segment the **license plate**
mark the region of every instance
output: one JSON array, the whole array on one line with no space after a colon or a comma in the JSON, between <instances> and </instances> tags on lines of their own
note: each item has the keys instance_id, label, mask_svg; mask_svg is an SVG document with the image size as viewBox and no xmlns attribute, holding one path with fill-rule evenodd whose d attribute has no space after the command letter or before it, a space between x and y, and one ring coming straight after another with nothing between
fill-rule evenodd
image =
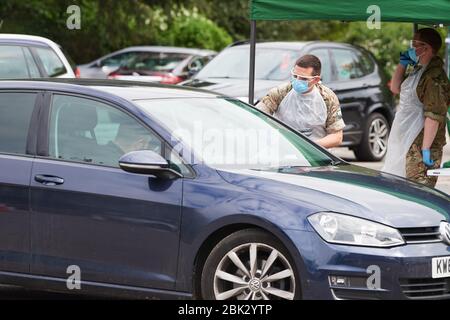
<instances>
[{"instance_id":1,"label":"license plate","mask_svg":"<svg viewBox=\"0 0 450 320\"><path fill-rule=\"evenodd\" d=\"M432 261L432 278L443 278L450 277L450 256L446 257L433 258Z\"/></svg>"}]
</instances>

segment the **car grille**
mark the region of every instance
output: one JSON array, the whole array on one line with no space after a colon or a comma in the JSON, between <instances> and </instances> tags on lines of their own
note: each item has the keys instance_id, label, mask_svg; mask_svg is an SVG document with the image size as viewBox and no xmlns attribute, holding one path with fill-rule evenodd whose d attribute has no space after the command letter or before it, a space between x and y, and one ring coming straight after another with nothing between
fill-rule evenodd
<instances>
[{"instance_id":1,"label":"car grille","mask_svg":"<svg viewBox=\"0 0 450 320\"><path fill-rule=\"evenodd\" d=\"M421 278L416 279L406 279L400 280L400 284L402 291L407 298L411 299L450 299L450 278L439 279Z\"/></svg>"},{"instance_id":2,"label":"car grille","mask_svg":"<svg viewBox=\"0 0 450 320\"><path fill-rule=\"evenodd\" d=\"M441 242L442 240L440 231L438 227L425 227L421 228L403 228L399 230L405 241L409 244L422 243Z\"/></svg>"}]
</instances>

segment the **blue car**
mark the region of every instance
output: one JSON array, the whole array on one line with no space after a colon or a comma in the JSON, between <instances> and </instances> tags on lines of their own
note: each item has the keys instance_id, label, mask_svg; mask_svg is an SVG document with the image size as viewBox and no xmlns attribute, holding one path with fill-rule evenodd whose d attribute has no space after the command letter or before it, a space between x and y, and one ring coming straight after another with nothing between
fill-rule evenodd
<instances>
[{"instance_id":1,"label":"blue car","mask_svg":"<svg viewBox=\"0 0 450 320\"><path fill-rule=\"evenodd\" d=\"M307 299L409 299L450 298L450 200L447 194L401 178L346 163L279 121L236 99L189 88L100 80L54 80L0 81L0 282L41 290L135 298L238 300Z\"/></svg>"}]
</instances>

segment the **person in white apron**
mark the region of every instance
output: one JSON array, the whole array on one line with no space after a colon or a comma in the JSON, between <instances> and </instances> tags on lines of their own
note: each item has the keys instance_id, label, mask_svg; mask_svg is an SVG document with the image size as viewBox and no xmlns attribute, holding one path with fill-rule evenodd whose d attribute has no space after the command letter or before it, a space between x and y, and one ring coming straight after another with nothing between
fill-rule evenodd
<instances>
[{"instance_id":1,"label":"person in white apron","mask_svg":"<svg viewBox=\"0 0 450 320\"><path fill-rule=\"evenodd\" d=\"M381 171L404 177L406 177L406 156L412 144L424 127L423 105L417 96L416 91L418 83L425 68L421 68L405 79L401 86L399 107L394 119L389 137L386 157L384 166Z\"/></svg>"},{"instance_id":2,"label":"person in white apron","mask_svg":"<svg viewBox=\"0 0 450 320\"><path fill-rule=\"evenodd\" d=\"M439 167L442 159L443 147L446 143L445 130L445 118L450 100L450 85L444 70L442 59L438 57L437 53L442 45L442 39L439 33L431 27L417 30L411 43L411 47L400 55L400 62L392 79L391 90L394 94L400 93L400 104L393 123L388 143L388 150L382 171L394 174L434 188L438 178L426 176L428 169ZM404 79L405 73L409 66L414 66L412 72Z\"/></svg>"},{"instance_id":3,"label":"person in white apron","mask_svg":"<svg viewBox=\"0 0 450 320\"><path fill-rule=\"evenodd\" d=\"M315 142L327 136L327 134L325 126L327 118L327 108L324 101L317 88L313 87L310 92L303 93L299 93L293 88L282 101L278 109L274 114L274 117L284 122L290 126L296 129Z\"/></svg>"},{"instance_id":4,"label":"person in white apron","mask_svg":"<svg viewBox=\"0 0 450 320\"><path fill-rule=\"evenodd\" d=\"M321 62L315 55L306 55L297 60L296 64L291 72L291 82L280 86L271 90L261 101L256 107L263 111L272 115L276 118L287 124L318 144L325 148L331 148L341 145L343 138L343 128L346 126L343 120L338 98L333 91L326 87L320 82Z\"/></svg>"}]
</instances>

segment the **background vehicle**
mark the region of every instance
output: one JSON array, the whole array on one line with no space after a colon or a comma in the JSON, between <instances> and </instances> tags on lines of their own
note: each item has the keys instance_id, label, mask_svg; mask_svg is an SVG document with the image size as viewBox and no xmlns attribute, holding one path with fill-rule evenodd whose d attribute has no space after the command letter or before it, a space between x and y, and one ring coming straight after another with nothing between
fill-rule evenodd
<instances>
[{"instance_id":1,"label":"background vehicle","mask_svg":"<svg viewBox=\"0 0 450 320\"><path fill-rule=\"evenodd\" d=\"M98 78L103 79L108 78L122 80L128 80L158 82L168 84L175 84L190 78L215 56L216 52L208 50L172 47L154 46L144 46L142 47L131 47L112 53L93 62L79 66L81 77L86 78Z\"/></svg>"},{"instance_id":2,"label":"background vehicle","mask_svg":"<svg viewBox=\"0 0 450 320\"><path fill-rule=\"evenodd\" d=\"M127 82L90 80L14 81L0 81L0 257L0 283L67 292L67 267L75 265L81 268L81 294L104 294L117 296L222 299L414 299L450 297L449 274L434 266L450 258L449 195L398 177L345 163L285 125L237 100L198 90L172 86L146 86ZM374 265L380 267L381 287L367 288L368 268ZM204 145L187 138L198 132L199 125L205 130ZM205 150L221 149L219 145L231 147L223 150L232 159L216 157ZM261 143L257 149L250 139L255 131L259 142L263 136L276 144ZM242 162L235 142L248 144ZM210 130L219 131L218 140L211 139ZM236 135L231 134L230 128L237 128ZM253 163L255 155L262 157Z\"/></svg>"},{"instance_id":3,"label":"background vehicle","mask_svg":"<svg viewBox=\"0 0 450 320\"><path fill-rule=\"evenodd\" d=\"M75 65L68 56L64 54L61 47L52 41L43 37L15 34L0 34L0 79L15 79L38 78L56 77L63 78L74 78L78 72Z\"/></svg>"},{"instance_id":4,"label":"background vehicle","mask_svg":"<svg viewBox=\"0 0 450 320\"><path fill-rule=\"evenodd\" d=\"M378 161L383 158L387 150L387 142L390 126L393 120L394 112L394 102L393 97L387 86L386 78L372 55L365 49L346 44L327 42L315 41L311 42L276 42L258 43L256 53L255 95L256 103L267 94L270 89L283 83L289 81L290 71L299 57L306 54L313 54L320 58L322 65L322 81L336 93L340 101L345 123L343 146L351 148L359 161ZM188 86L216 91L248 102L248 85L249 45L244 43L238 43L225 49L194 77L181 84Z\"/></svg>"}]
</instances>

